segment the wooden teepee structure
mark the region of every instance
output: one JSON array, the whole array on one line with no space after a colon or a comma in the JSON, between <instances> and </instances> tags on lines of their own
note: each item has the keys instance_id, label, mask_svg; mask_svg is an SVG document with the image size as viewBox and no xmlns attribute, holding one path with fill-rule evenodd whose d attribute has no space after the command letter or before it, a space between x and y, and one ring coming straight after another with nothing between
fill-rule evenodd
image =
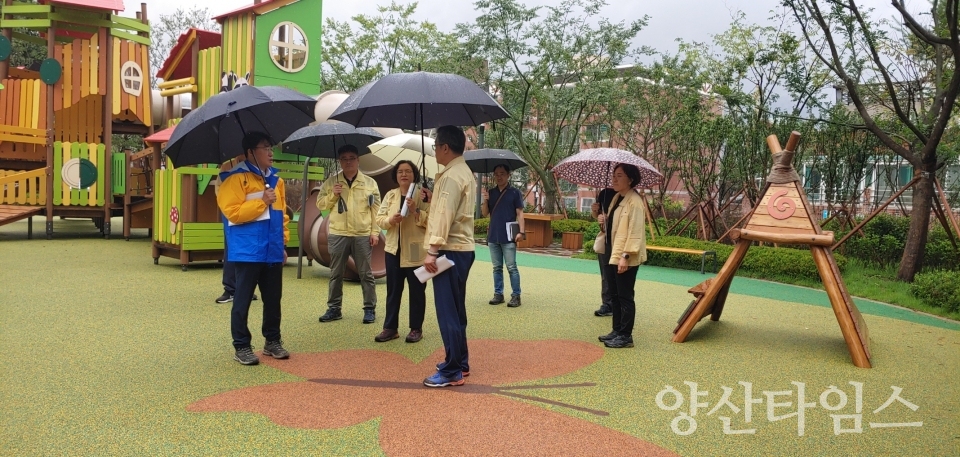
<instances>
[{"instance_id":1,"label":"wooden teepee structure","mask_svg":"<svg viewBox=\"0 0 960 457\"><path fill-rule=\"evenodd\" d=\"M697 323L709 314L714 322L719 320L732 280L752 243L757 241L781 244L805 245L809 246L854 364L858 367L871 368L867 326L845 287L831 249L834 239L833 232L823 232L815 220L798 175L792 165L793 156L800 137L800 133L792 132L785 150L781 150L779 141L774 134L767 138L767 142L774 156L773 168L767 180L760 203L755 207L744 229L733 230L730 237L736 241L735 248L717 275L690 290L696 297L681 317L674 331L673 341L680 343L684 341Z\"/></svg>"}]
</instances>

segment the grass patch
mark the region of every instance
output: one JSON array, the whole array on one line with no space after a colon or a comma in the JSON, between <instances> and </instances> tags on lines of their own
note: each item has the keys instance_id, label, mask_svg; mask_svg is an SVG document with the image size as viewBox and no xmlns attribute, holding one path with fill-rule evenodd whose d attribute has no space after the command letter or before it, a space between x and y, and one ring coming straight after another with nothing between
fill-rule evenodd
<instances>
[{"instance_id":1,"label":"grass patch","mask_svg":"<svg viewBox=\"0 0 960 457\"><path fill-rule=\"evenodd\" d=\"M911 284L896 280L897 269L893 266L883 267L869 264L849 257L842 274L844 282L849 292L853 296L890 304L954 320L960 321L960 312L952 312L943 308L931 306L923 302L911 293ZM789 276L769 271L765 275L745 274L739 270L737 275L787 284L808 287L819 290L824 290L821 282L810 278ZM578 259L597 260L597 254L590 252L584 252L571 257Z\"/></svg>"}]
</instances>

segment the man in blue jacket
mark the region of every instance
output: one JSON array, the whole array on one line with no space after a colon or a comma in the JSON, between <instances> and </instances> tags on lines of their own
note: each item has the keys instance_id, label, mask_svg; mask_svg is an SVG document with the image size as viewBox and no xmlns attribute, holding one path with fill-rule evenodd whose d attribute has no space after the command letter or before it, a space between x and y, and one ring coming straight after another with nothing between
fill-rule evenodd
<instances>
[{"instance_id":1,"label":"man in blue jacket","mask_svg":"<svg viewBox=\"0 0 960 457\"><path fill-rule=\"evenodd\" d=\"M282 346L280 327L281 318L282 268L287 259L285 248L289 238L284 181L277 176L277 170L272 167L273 159L272 142L266 134L259 132L250 132L242 140L246 160L229 171L220 174L221 184L217 198L219 207L227 221L224 229L228 261L233 262L236 270L236 287L231 316L231 329L235 351L234 359L244 365L257 365L260 359L252 352L251 334L247 326L249 307L255 287L259 286L263 302L263 320L262 331L266 341L262 354L279 359L289 358L289 354Z\"/></svg>"}]
</instances>

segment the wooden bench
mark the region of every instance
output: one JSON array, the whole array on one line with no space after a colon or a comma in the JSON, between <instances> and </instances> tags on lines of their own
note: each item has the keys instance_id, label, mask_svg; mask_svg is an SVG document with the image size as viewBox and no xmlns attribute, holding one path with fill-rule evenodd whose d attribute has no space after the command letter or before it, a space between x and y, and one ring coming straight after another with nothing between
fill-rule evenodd
<instances>
[{"instance_id":1,"label":"wooden bench","mask_svg":"<svg viewBox=\"0 0 960 457\"><path fill-rule=\"evenodd\" d=\"M701 256L701 274L705 274L705 263L708 256L712 256L713 262L713 272L717 272L717 258L716 251L710 251L694 249L680 248L647 245L645 249L649 250L680 253L692 254Z\"/></svg>"}]
</instances>

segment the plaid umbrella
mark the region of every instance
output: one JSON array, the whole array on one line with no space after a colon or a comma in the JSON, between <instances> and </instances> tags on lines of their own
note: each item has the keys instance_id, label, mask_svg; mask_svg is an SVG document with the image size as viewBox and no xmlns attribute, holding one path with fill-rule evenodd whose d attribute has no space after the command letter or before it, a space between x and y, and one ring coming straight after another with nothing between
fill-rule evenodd
<instances>
[{"instance_id":1,"label":"plaid umbrella","mask_svg":"<svg viewBox=\"0 0 960 457\"><path fill-rule=\"evenodd\" d=\"M552 168L556 176L572 183L601 188L610 187L614 168L620 163L634 165L640 170L641 178L636 188L649 188L662 183L663 175L645 160L628 151L611 148L596 148L594 149L586 149L563 160Z\"/></svg>"}]
</instances>

